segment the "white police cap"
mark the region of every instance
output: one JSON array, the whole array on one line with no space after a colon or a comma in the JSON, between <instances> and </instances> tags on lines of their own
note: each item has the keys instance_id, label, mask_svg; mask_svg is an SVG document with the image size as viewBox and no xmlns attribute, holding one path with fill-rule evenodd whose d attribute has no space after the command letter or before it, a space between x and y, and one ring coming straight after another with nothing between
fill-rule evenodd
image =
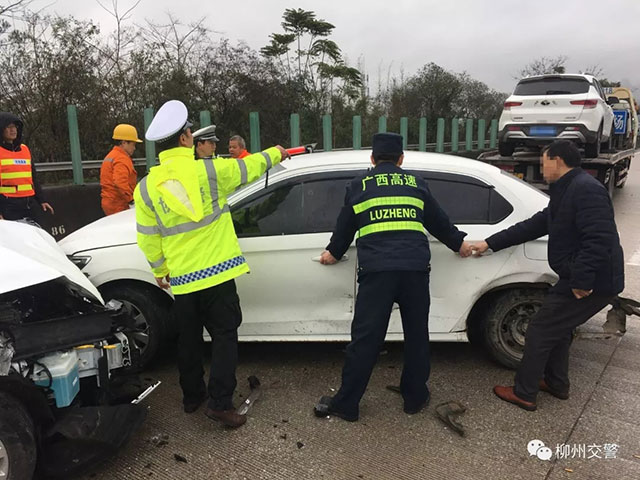
<instances>
[{"instance_id":1,"label":"white police cap","mask_svg":"<svg viewBox=\"0 0 640 480\"><path fill-rule=\"evenodd\" d=\"M209 140L213 142L218 142L219 138L215 135L216 125L211 125L206 127L205 127L193 132L194 141L199 140L203 141L205 140Z\"/></svg>"},{"instance_id":2,"label":"white police cap","mask_svg":"<svg viewBox=\"0 0 640 480\"><path fill-rule=\"evenodd\" d=\"M188 111L186 106L179 100L170 100L163 104L155 115L145 134L145 138L150 141L160 141L165 140L185 129L192 126L188 119Z\"/></svg>"}]
</instances>

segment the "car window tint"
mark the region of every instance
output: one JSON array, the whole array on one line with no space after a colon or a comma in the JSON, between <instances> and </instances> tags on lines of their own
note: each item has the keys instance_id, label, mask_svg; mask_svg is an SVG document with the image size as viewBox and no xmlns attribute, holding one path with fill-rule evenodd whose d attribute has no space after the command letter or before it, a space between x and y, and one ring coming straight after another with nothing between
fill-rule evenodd
<instances>
[{"instance_id":1,"label":"car window tint","mask_svg":"<svg viewBox=\"0 0 640 480\"><path fill-rule=\"evenodd\" d=\"M559 77L546 78L527 80L521 80L515 88L514 95L551 95L574 94L583 94L589 91L590 84L586 79Z\"/></svg>"},{"instance_id":2,"label":"car window tint","mask_svg":"<svg viewBox=\"0 0 640 480\"><path fill-rule=\"evenodd\" d=\"M353 177L348 178L335 178L316 181L309 181L304 183L304 210L305 222L304 227L305 233L332 232L335 227L337 218L343 204L347 185L351 181Z\"/></svg>"},{"instance_id":3,"label":"car window tint","mask_svg":"<svg viewBox=\"0 0 640 480\"><path fill-rule=\"evenodd\" d=\"M303 189L302 184L293 184L280 187L264 194L255 199L232 210L233 223L238 237L271 236L275 235L296 234L303 232Z\"/></svg>"},{"instance_id":4,"label":"car window tint","mask_svg":"<svg viewBox=\"0 0 640 480\"><path fill-rule=\"evenodd\" d=\"M498 223L509 215L513 210L513 206L492 187L473 178L453 174L439 175L437 179L427 173L424 177L432 194L454 224L491 224Z\"/></svg>"}]
</instances>

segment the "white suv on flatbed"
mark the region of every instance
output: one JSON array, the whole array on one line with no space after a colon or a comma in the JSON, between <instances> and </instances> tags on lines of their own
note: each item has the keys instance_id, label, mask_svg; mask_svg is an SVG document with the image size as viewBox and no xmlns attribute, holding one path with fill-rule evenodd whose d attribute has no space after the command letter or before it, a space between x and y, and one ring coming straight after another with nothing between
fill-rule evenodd
<instances>
[{"instance_id":1,"label":"white suv on flatbed","mask_svg":"<svg viewBox=\"0 0 640 480\"><path fill-rule=\"evenodd\" d=\"M575 74L550 74L525 78L519 81L512 95L505 101L503 110L499 123L499 151L502 156L511 156L517 146L538 146L550 143L557 139L565 139L573 141L585 148L585 157L594 158L599 157L601 144L609 141L613 133L613 112L602 87L597 79L591 75Z\"/></svg>"}]
</instances>

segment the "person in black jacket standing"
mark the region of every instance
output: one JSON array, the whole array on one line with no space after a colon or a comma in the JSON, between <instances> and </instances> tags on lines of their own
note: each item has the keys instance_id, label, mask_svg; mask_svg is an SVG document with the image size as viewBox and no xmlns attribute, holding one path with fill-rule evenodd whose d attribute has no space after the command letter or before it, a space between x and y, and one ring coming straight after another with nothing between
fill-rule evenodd
<instances>
[{"instance_id":1,"label":"person in black jacket standing","mask_svg":"<svg viewBox=\"0 0 640 480\"><path fill-rule=\"evenodd\" d=\"M496 251L549 235L548 260L551 267L559 276L559 280L549 291L541 308L530 321L526 333L524 355L515 378L515 387L497 386L493 390L499 398L530 411L536 410L536 395L540 389L560 399L568 399L570 384L568 374L569 349L573 330L604 308L624 287L624 261L611 200L605 187L597 180L580 168L581 162L580 152L572 142L561 140L553 143L544 149L541 161L544 179L550 184L550 201L548 207L526 220L493 235L472 247L479 255L489 249Z\"/></svg>"},{"instance_id":2,"label":"person in black jacket standing","mask_svg":"<svg viewBox=\"0 0 640 480\"><path fill-rule=\"evenodd\" d=\"M326 265L334 264L346 253L357 231L358 271L359 285L351 334L352 340L347 347L341 387L334 397L323 397L315 410L317 416L332 414L349 421L356 421L359 417L359 402L364 393L387 331L389 319L394 302L400 306L405 341L404 348L404 364L400 387L404 402L404 411L409 414L417 413L427 404L429 397L427 382L430 370L428 329L430 250L425 228L452 250L464 257L471 255L471 246L463 240L466 234L455 227L430 193L426 181L399 168L403 162L402 137L396 134L380 133L373 136L372 168L363 176L356 178L347 188L345 200L327 250L322 253L321 262Z\"/></svg>"}]
</instances>

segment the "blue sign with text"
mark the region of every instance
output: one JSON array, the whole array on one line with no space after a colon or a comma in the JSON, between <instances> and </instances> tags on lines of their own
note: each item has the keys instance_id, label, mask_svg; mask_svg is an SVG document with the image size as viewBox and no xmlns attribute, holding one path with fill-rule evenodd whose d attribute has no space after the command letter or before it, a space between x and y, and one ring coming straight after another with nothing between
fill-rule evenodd
<instances>
[{"instance_id":1,"label":"blue sign with text","mask_svg":"<svg viewBox=\"0 0 640 480\"><path fill-rule=\"evenodd\" d=\"M625 134L627 129L628 113L626 110L621 110L619 111L614 111L614 125L615 129L614 134Z\"/></svg>"}]
</instances>

